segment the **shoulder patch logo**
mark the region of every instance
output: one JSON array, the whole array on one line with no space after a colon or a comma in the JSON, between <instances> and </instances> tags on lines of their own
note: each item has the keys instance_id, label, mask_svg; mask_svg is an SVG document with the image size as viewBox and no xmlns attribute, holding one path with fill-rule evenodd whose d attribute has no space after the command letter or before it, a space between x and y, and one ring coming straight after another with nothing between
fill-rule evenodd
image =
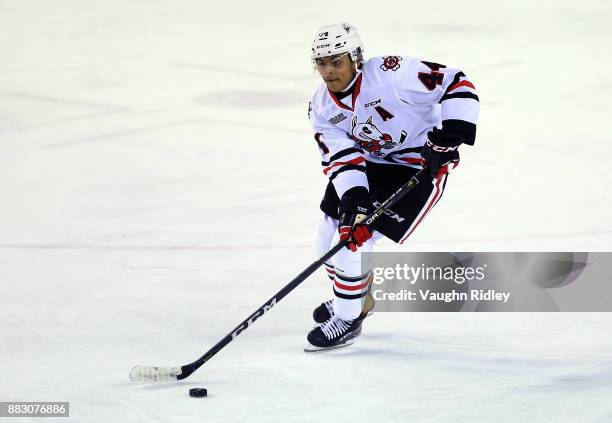
<instances>
[{"instance_id":1,"label":"shoulder patch logo","mask_svg":"<svg viewBox=\"0 0 612 423\"><path fill-rule=\"evenodd\" d=\"M333 117L328 120L331 124L336 125L343 121L347 119L347 116L342 112L337 115Z\"/></svg>"},{"instance_id":2,"label":"shoulder patch logo","mask_svg":"<svg viewBox=\"0 0 612 423\"><path fill-rule=\"evenodd\" d=\"M385 56L387 57L383 57L383 64L379 67L384 71L390 70L395 71L400 68L400 64L399 63L402 59L401 57L397 56Z\"/></svg>"}]
</instances>

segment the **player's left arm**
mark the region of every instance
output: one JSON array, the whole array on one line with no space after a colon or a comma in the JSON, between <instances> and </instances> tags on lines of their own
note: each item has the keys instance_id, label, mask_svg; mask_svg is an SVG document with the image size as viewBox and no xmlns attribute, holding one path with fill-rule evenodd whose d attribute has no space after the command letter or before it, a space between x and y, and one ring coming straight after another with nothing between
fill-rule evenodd
<instances>
[{"instance_id":1,"label":"player's left arm","mask_svg":"<svg viewBox=\"0 0 612 423\"><path fill-rule=\"evenodd\" d=\"M441 114L441 127L434 127L428 134L428 139L423 149L422 154L429 166L433 177L437 175L441 168L445 172L459 163L458 147L462 144L474 145L476 134L476 128L479 112L479 100L474 83L462 71L439 64L425 61L421 61L418 65L405 71L396 88L400 97L405 96L408 102L419 105L429 105L440 104Z\"/></svg>"}]
</instances>

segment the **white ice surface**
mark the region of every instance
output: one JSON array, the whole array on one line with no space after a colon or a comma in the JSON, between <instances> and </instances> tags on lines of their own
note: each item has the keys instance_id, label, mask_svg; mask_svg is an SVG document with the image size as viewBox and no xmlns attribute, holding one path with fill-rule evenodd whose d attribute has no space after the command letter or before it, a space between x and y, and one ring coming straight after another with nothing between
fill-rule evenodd
<instances>
[{"instance_id":1,"label":"white ice surface","mask_svg":"<svg viewBox=\"0 0 612 423\"><path fill-rule=\"evenodd\" d=\"M568 1L312 2L252 1L63 1L0 0L0 400L71 401L71 422L421 422L612 422L612 314L376 314L366 322L363 336L351 348L312 356L301 352L313 307L331 294L323 273L312 277L190 378L179 383L146 386L129 383L128 372L134 364L174 366L193 361L311 261L310 243L324 181L306 117L307 101L318 80L309 67L309 44L315 29L322 24L346 19L359 27L368 55L402 53L463 68L479 89L482 109L476 148L462 148L462 165L450 180L442 202L409 242L400 247L383 242L379 249L414 251L610 251L610 177L612 96L612 4L605 0ZM188 398L188 387L208 387L208 399Z\"/></svg>"}]
</instances>

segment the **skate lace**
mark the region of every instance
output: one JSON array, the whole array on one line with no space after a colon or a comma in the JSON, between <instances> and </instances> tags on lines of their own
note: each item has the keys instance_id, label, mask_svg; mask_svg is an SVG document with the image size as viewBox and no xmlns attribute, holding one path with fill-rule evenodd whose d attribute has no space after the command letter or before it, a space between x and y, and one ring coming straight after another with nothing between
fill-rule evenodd
<instances>
[{"instance_id":1,"label":"skate lace","mask_svg":"<svg viewBox=\"0 0 612 423\"><path fill-rule=\"evenodd\" d=\"M334 317L331 318L320 327L322 331L328 340L331 340L332 338L340 336L346 329L348 329L352 321L347 321Z\"/></svg>"},{"instance_id":2,"label":"skate lace","mask_svg":"<svg viewBox=\"0 0 612 423\"><path fill-rule=\"evenodd\" d=\"M333 316L334 312L333 303L333 299L325 302L324 304L330 316Z\"/></svg>"}]
</instances>

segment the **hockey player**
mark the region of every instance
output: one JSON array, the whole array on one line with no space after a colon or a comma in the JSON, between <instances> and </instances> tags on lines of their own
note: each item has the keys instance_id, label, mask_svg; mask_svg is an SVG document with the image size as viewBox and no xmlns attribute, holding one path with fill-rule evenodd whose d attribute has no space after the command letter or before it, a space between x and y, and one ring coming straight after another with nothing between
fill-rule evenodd
<instances>
[{"instance_id":1,"label":"hockey player","mask_svg":"<svg viewBox=\"0 0 612 423\"><path fill-rule=\"evenodd\" d=\"M322 158L323 173L330 179L321 204L323 216L317 231L315 246L318 257L326 252L337 238L349 241L348 245L324 265L333 283L334 298L316 308L312 316L319 325L308 334L306 351L341 347L352 343L352 339L360 334L362 322L374 305L369 293L369 272L362 271L360 252L371 252L376 241L384 236L400 244L406 240L441 198L450 171L459 164L459 145L474 145L479 104L474 85L463 72L440 64L402 56L384 56L364 60L362 43L356 29L347 22L320 27L312 44L311 59L323 81L312 97L308 114ZM373 228L360 224L361 220L400 186L417 173L426 164L430 182L421 183L375 223Z\"/></svg>"}]
</instances>

